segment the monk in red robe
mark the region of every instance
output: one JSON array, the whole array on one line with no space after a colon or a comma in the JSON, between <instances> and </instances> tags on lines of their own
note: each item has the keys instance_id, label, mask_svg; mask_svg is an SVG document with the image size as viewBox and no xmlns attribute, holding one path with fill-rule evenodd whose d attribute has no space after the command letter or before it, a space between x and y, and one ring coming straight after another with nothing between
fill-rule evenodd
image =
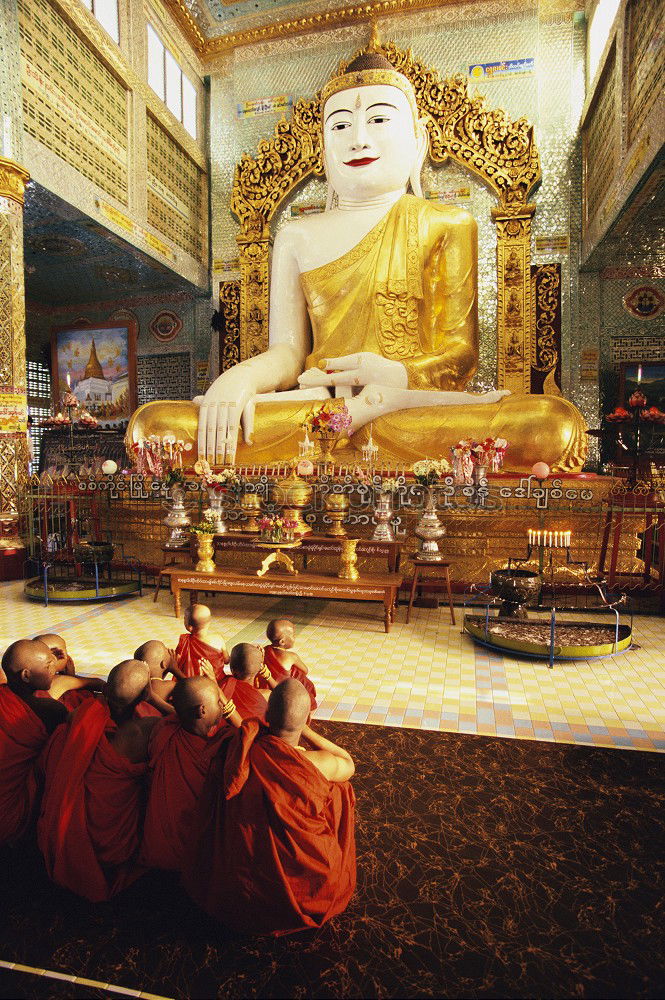
<instances>
[{"instance_id":1,"label":"monk in red robe","mask_svg":"<svg viewBox=\"0 0 665 1000\"><path fill-rule=\"evenodd\" d=\"M275 935L321 926L328 918L344 910L355 888L354 794L348 780L354 773L354 763L347 752L304 726L311 706L308 694L299 682L291 678L279 683L270 696L266 728L253 718L245 721L212 766L198 810L199 837L184 872L185 886L197 904L235 931ZM304 735L310 748L299 745Z\"/></svg>"},{"instance_id":2,"label":"monk in red robe","mask_svg":"<svg viewBox=\"0 0 665 1000\"><path fill-rule=\"evenodd\" d=\"M224 643L220 636L213 633L211 626L211 613L209 608L202 604L194 604L185 611L184 622L187 634L181 635L176 650L177 665L184 676L196 676L200 674L200 659L206 659L211 663L219 683L224 678L224 666L230 660Z\"/></svg>"},{"instance_id":3,"label":"monk in red robe","mask_svg":"<svg viewBox=\"0 0 665 1000\"><path fill-rule=\"evenodd\" d=\"M242 721L232 701L226 701L214 679L198 677L183 679L176 684L172 698L177 713L159 721L152 731L149 747L149 773L150 787L144 827L141 861L147 866L180 871L191 848L194 814L211 764L223 744Z\"/></svg>"},{"instance_id":4,"label":"monk in red robe","mask_svg":"<svg viewBox=\"0 0 665 1000\"><path fill-rule=\"evenodd\" d=\"M71 656L68 652L65 639L60 635L53 633L44 633L34 637L37 641L41 641L48 645L58 661L58 668L57 673L72 676L76 676L76 671L74 662Z\"/></svg>"},{"instance_id":5,"label":"monk in red robe","mask_svg":"<svg viewBox=\"0 0 665 1000\"><path fill-rule=\"evenodd\" d=\"M107 900L138 877L143 871L136 862L140 841L149 736L156 719L133 719L135 705L144 698L149 681L148 667L142 662L127 659L112 669L107 680L104 699L88 698L53 735L44 756L45 788L37 835L49 875L57 883L94 902Z\"/></svg>"},{"instance_id":6,"label":"monk in red robe","mask_svg":"<svg viewBox=\"0 0 665 1000\"><path fill-rule=\"evenodd\" d=\"M254 716L264 721L266 712L269 690L261 690L258 685L263 681L267 681L271 687L275 685L263 661L263 652L262 647L247 643L240 643L232 648L229 663L230 675L223 675L219 685L225 699L233 701L242 720Z\"/></svg>"},{"instance_id":7,"label":"monk in red robe","mask_svg":"<svg viewBox=\"0 0 665 1000\"><path fill-rule=\"evenodd\" d=\"M270 644L264 647L264 661L274 681L278 683L290 676L300 681L310 695L311 711L315 710L317 706L315 686L308 677L308 669L303 661L293 648L295 641L295 627L293 622L288 619L282 618L273 620L268 623L266 633ZM266 687L266 681L261 681L259 686Z\"/></svg>"},{"instance_id":8,"label":"monk in red robe","mask_svg":"<svg viewBox=\"0 0 665 1000\"><path fill-rule=\"evenodd\" d=\"M54 633L45 633L36 637L34 641L42 642L47 645L57 660L57 671L48 692L41 692L41 696L53 698L62 702L69 711L73 711L81 702L95 692L101 692L104 687L104 682L101 678L80 676L76 674L73 660L68 653L65 640L60 636Z\"/></svg>"},{"instance_id":9,"label":"monk in red robe","mask_svg":"<svg viewBox=\"0 0 665 1000\"><path fill-rule=\"evenodd\" d=\"M32 640L20 640L11 644L2 657L2 672L8 681L0 686L0 844L18 839L28 827L36 805L38 786L36 767L37 761L51 733L69 715L64 705L47 697L39 698L36 693L47 693L56 673L57 661L46 645Z\"/></svg>"},{"instance_id":10,"label":"monk in red robe","mask_svg":"<svg viewBox=\"0 0 665 1000\"><path fill-rule=\"evenodd\" d=\"M160 716L174 713L174 708L170 699L177 680L185 677L178 667L175 650L169 648L159 640L149 640L138 647L134 654L134 659L144 661L150 669L150 685L147 699L136 708L135 713L136 717ZM172 674L171 678L166 679L166 674Z\"/></svg>"}]
</instances>

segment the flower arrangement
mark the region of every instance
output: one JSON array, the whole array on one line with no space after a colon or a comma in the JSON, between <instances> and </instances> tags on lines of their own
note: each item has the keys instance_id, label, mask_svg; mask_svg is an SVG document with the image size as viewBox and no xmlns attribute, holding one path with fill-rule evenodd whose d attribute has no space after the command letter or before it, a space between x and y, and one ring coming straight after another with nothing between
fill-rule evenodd
<instances>
[{"instance_id":1,"label":"flower arrangement","mask_svg":"<svg viewBox=\"0 0 665 1000\"><path fill-rule=\"evenodd\" d=\"M196 535L205 534L215 534L214 524L204 515L202 521L197 524L193 524L189 526L189 532Z\"/></svg>"},{"instance_id":2,"label":"flower arrangement","mask_svg":"<svg viewBox=\"0 0 665 1000\"><path fill-rule=\"evenodd\" d=\"M258 519L258 526L261 534L264 539L276 543L293 540L295 530L297 526L296 521L286 516L270 515L264 515Z\"/></svg>"},{"instance_id":3,"label":"flower arrangement","mask_svg":"<svg viewBox=\"0 0 665 1000\"><path fill-rule=\"evenodd\" d=\"M471 459L475 465L483 467L489 467L492 472L497 472L501 466L509 443L505 439L488 437L481 442L473 442L471 446Z\"/></svg>"},{"instance_id":4,"label":"flower arrangement","mask_svg":"<svg viewBox=\"0 0 665 1000\"><path fill-rule=\"evenodd\" d=\"M380 493L394 493L398 491L400 486L398 479L392 477L388 477L381 480L377 488Z\"/></svg>"},{"instance_id":5,"label":"flower arrangement","mask_svg":"<svg viewBox=\"0 0 665 1000\"><path fill-rule=\"evenodd\" d=\"M161 478L164 474L177 467L183 468L183 454L192 450L192 444L176 438L174 434L167 434L162 437L155 435L140 440L130 447L134 454L135 471L140 475L151 475Z\"/></svg>"},{"instance_id":6,"label":"flower arrangement","mask_svg":"<svg viewBox=\"0 0 665 1000\"><path fill-rule=\"evenodd\" d=\"M446 459L435 460L429 459L423 459L414 463L412 467L412 472L417 482L424 486L432 486L451 471L451 467Z\"/></svg>"},{"instance_id":7,"label":"flower arrangement","mask_svg":"<svg viewBox=\"0 0 665 1000\"><path fill-rule=\"evenodd\" d=\"M351 416L345 402L337 400L325 402L310 414L304 424L306 430L318 437L329 436L336 436L349 429L352 423Z\"/></svg>"},{"instance_id":8,"label":"flower arrangement","mask_svg":"<svg viewBox=\"0 0 665 1000\"><path fill-rule=\"evenodd\" d=\"M198 459L194 466L194 472L201 477L203 485L207 488L213 489L216 493L233 492L239 492L241 484L241 480L234 468L226 468L215 474L210 465L206 460Z\"/></svg>"}]
</instances>

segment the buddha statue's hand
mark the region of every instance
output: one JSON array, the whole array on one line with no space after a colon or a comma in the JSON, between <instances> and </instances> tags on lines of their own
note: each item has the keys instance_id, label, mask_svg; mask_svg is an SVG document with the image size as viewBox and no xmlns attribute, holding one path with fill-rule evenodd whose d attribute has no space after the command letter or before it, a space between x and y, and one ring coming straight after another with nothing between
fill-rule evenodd
<instances>
[{"instance_id":1,"label":"buddha statue's hand","mask_svg":"<svg viewBox=\"0 0 665 1000\"><path fill-rule=\"evenodd\" d=\"M406 390L408 383L408 375L405 366L400 362L391 360L372 352L359 352L350 355L326 359L321 362L321 367L308 369L298 378L300 388L345 386L356 387L363 387L369 384L374 384Z\"/></svg>"},{"instance_id":2,"label":"buddha statue's hand","mask_svg":"<svg viewBox=\"0 0 665 1000\"><path fill-rule=\"evenodd\" d=\"M199 403L198 440L198 454L213 465L234 463L237 446L238 429L242 422L245 441L250 444L253 427L253 400L257 392L249 371L240 364L220 375L203 396L194 400Z\"/></svg>"}]
</instances>

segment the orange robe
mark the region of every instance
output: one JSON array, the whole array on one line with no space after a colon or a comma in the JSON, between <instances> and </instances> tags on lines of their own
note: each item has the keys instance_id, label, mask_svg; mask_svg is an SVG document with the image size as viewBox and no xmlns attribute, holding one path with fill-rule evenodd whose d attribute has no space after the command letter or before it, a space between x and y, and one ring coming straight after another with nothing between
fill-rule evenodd
<instances>
[{"instance_id":1,"label":"orange robe","mask_svg":"<svg viewBox=\"0 0 665 1000\"><path fill-rule=\"evenodd\" d=\"M149 747L149 759L150 787L144 827L141 860L147 866L165 869L181 870L186 856L192 845L193 819L209 768L220 747L232 734L233 730L224 722L207 738L186 732L176 715L171 715L161 720L152 730Z\"/></svg>"},{"instance_id":2,"label":"orange robe","mask_svg":"<svg viewBox=\"0 0 665 1000\"><path fill-rule=\"evenodd\" d=\"M278 683L287 678L292 677L300 681L307 691L310 697L311 707L311 712L317 708L316 689L314 685L309 679L307 675L296 665L291 666L290 671L284 668L271 645L264 646L264 663L268 668L274 680ZM261 678L259 682L261 688L268 688L269 684Z\"/></svg>"},{"instance_id":3,"label":"orange robe","mask_svg":"<svg viewBox=\"0 0 665 1000\"><path fill-rule=\"evenodd\" d=\"M138 849L146 764L131 762L117 753L106 736L116 728L103 699L85 699L65 725L58 727L51 739L44 757L45 789L37 831L38 841L50 877L57 883L94 902L109 899L141 874L142 870L133 861Z\"/></svg>"},{"instance_id":4,"label":"orange robe","mask_svg":"<svg viewBox=\"0 0 665 1000\"><path fill-rule=\"evenodd\" d=\"M220 754L211 768L198 811L199 829L198 841L184 872L185 887L198 904L229 927L240 932L275 935L321 926L326 920L345 909L356 885L354 822L354 794L350 784L329 782L302 752L269 733L257 720L247 720L227 743L225 756Z\"/></svg>"},{"instance_id":5,"label":"orange robe","mask_svg":"<svg viewBox=\"0 0 665 1000\"><path fill-rule=\"evenodd\" d=\"M265 722L267 706L267 700L260 694L259 690L246 681L239 680L230 675L225 675L219 685L225 700L233 700L239 714L243 719L250 718L257 718Z\"/></svg>"},{"instance_id":6,"label":"orange robe","mask_svg":"<svg viewBox=\"0 0 665 1000\"><path fill-rule=\"evenodd\" d=\"M210 661L219 684L224 676L224 658L222 652L189 632L180 636L176 652L177 666L186 677L200 676L199 659L204 658Z\"/></svg>"},{"instance_id":7,"label":"orange robe","mask_svg":"<svg viewBox=\"0 0 665 1000\"><path fill-rule=\"evenodd\" d=\"M38 788L35 766L38 757L48 738L46 727L32 709L7 686L3 683L0 687L0 844L16 839L23 833L32 816Z\"/></svg>"}]
</instances>

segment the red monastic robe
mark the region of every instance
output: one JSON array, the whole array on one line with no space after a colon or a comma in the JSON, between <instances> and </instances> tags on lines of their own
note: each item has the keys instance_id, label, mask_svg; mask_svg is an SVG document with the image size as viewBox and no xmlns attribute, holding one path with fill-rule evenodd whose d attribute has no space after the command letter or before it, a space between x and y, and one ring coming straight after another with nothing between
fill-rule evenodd
<instances>
[{"instance_id":1,"label":"red monastic robe","mask_svg":"<svg viewBox=\"0 0 665 1000\"><path fill-rule=\"evenodd\" d=\"M191 851L194 815L212 761L222 745L232 735L233 729L223 721L214 733L206 738L187 732L182 726L177 716L171 715L159 722L152 731L149 748L150 789L148 799L140 859L145 865L164 869L181 870L187 854Z\"/></svg>"},{"instance_id":2,"label":"red monastic robe","mask_svg":"<svg viewBox=\"0 0 665 1000\"><path fill-rule=\"evenodd\" d=\"M160 709L145 700L141 700L134 708L133 717L137 719L152 717L162 718L163 714Z\"/></svg>"},{"instance_id":3,"label":"red monastic robe","mask_svg":"<svg viewBox=\"0 0 665 1000\"><path fill-rule=\"evenodd\" d=\"M269 645L264 647L264 663L268 668L274 680L278 683L287 678L292 677L298 680L306 689L310 697L311 707L311 711L317 709L316 690L314 685L308 677L298 666L294 665L288 670L285 669L272 647ZM269 687L268 683L264 680L260 679L260 686L265 689Z\"/></svg>"},{"instance_id":4,"label":"red monastic robe","mask_svg":"<svg viewBox=\"0 0 665 1000\"><path fill-rule=\"evenodd\" d=\"M240 680L225 674L219 685L225 699L233 701L240 716L244 719L255 717L264 722L268 703L259 690L246 681Z\"/></svg>"},{"instance_id":5,"label":"red monastic robe","mask_svg":"<svg viewBox=\"0 0 665 1000\"><path fill-rule=\"evenodd\" d=\"M73 688L64 692L57 700L64 705L69 712L73 712L80 704L88 698L96 696L94 692L88 688L81 687L77 688ZM34 696L44 698L51 698L52 696L49 691L36 691Z\"/></svg>"},{"instance_id":6,"label":"red monastic robe","mask_svg":"<svg viewBox=\"0 0 665 1000\"><path fill-rule=\"evenodd\" d=\"M224 676L224 658L222 652L192 634L187 633L180 636L176 650L177 666L186 677L200 676L199 659L204 658L210 661L218 681L220 684Z\"/></svg>"},{"instance_id":7,"label":"red monastic robe","mask_svg":"<svg viewBox=\"0 0 665 1000\"><path fill-rule=\"evenodd\" d=\"M107 900L139 876L142 870L132 861L138 849L146 763L133 763L116 752L106 735L116 728L104 700L87 699L53 735L44 758L45 788L41 813L37 829L38 841L50 877L57 883L94 902Z\"/></svg>"},{"instance_id":8,"label":"red monastic robe","mask_svg":"<svg viewBox=\"0 0 665 1000\"><path fill-rule=\"evenodd\" d=\"M37 780L34 768L37 758L48 739L48 733L43 723L27 704L4 683L0 687L0 844L16 839L23 833L31 818L37 794Z\"/></svg>"},{"instance_id":9,"label":"red monastic robe","mask_svg":"<svg viewBox=\"0 0 665 1000\"><path fill-rule=\"evenodd\" d=\"M197 843L183 874L186 888L198 904L229 927L242 932L275 935L321 926L326 920L345 909L356 885L354 822L355 797L350 784L329 782L302 752L271 734L255 719L245 721L212 765L198 811L199 833Z\"/></svg>"}]
</instances>

